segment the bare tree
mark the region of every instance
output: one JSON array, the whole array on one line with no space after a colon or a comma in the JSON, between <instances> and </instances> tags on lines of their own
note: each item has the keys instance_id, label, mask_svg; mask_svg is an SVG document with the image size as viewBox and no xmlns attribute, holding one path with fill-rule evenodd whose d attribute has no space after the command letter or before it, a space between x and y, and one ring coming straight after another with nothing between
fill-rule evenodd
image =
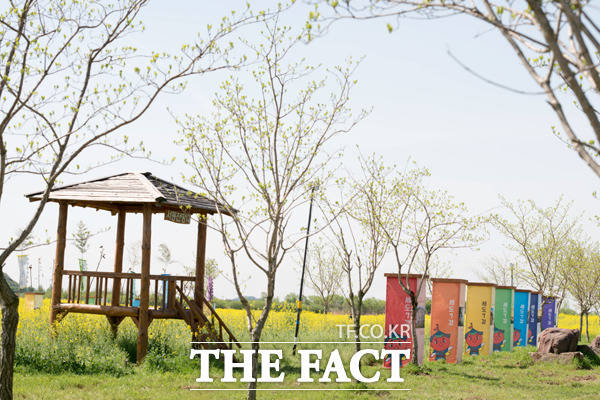
<instances>
[{"instance_id":1,"label":"bare tree","mask_svg":"<svg viewBox=\"0 0 600 400\"><path fill-rule=\"evenodd\" d=\"M129 243L127 250L128 259L129 267L129 272L133 272L137 270L141 262L141 241L137 241Z\"/></svg>"},{"instance_id":2,"label":"bare tree","mask_svg":"<svg viewBox=\"0 0 600 400\"><path fill-rule=\"evenodd\" d=\"M483 266L483 270L478 272L479 278L486 282L492 283L503 286L520 286L523 282L522 276L523 271L519 265L510 260L506 257L502 257L492 256Z\"/></svg>"},{"instance_id":3,"label":"bare tree","mask_svg":"<svg viewBox=\"0 0 600 400\"><path fill-rule=\"evenodd\" d=\"M412 308L411 318L412 350L413 356L410 363L418 364L418 341L415 340L418 299L427 279L436 255L441 250L459 249L473 246L481 240L478 230L484 222L482 218L469 216L465 204L455 201L453 197L444 191L428 189L423 181L430 174L426 169L416 168L400 171L393 167L387 167L380 161L373 157L362 161L362 168L369 173L367 180L369 185L378 188L376 192L382 194L380 198L368 197L370 203L379 204L379 212L374 215L378 227L383 233L389 244L398 273L398 280L405 293L410 297ZM419 273L421 278L415 290L411 289L407 278L410 273Z\"/></svg>"},{"instance_id":4,"label":"bare tree","mask_svg":"<svg viewBox=\"0 0 600 400\"><path fill-rule=\"evenodd\" d=\"M600 177L600 120L597 110L598 96L600 92L600 72L597 55L600 50L600 28L596 21L599 11L592 0L559 0L553 1L531 0L387 0L383 1L373 0L326 1L315 0L323 6L310 14L310 25L314 31L323 30L339 19L362 19L385 18L391 22L386 25L391 33L394 29L392 18L397 21L403 17L435 20L440 18L456 16L466 16L480 22L501 35L535 84L540 88L540 92L530 92L488 79L461 63L463 67L488 83L522 94L544 96L558 119L561 127L552 127L552 131L573 149L592 171ZM585 128L579 128L576 122L582 119L586 122Z\"/></svg>"},{"instance_id":5,"label":"bare tree","mask_svg":"<svg viewBox=\"0 0 600 400\"><path fill-rule=\"evenodd\" d=\"M309 198L310 187L317 181L327 181L331 155L327 153L327 147L334 138L348 132L363 115L352 118L348 105L353 81L351 76L354 66L336 68L328 71L335 84L329 96L325 94L331 86L327 79L314 79L314 74L325 75L302 61L286 64L285 59L298 41L298 35L274 22L265 25L262 43L245 43L258 57L257 67L249 77L256 83L249 89L242 84L242 73L223 82L220 93L214 99L214 114L208 118L190 116L180 122L183 133L181 141L188 154L187 161L195 174L188 180L200 189L203 194L222 205L219 213L209 222L214 230L220 233L226 254L232 269L232 279L239 298L246 312L246 326L255 352L253 358L253 378L257 372L257 352L262 332L273 303L277 272L288 254L307 233L294 227L294 219L299 209ZM249 264L254 278L261 277L264 284L265 304L257 318L253 315L243 285L243 267ZM256 381L248 383L248 399L256 398Z\"/></svg>"},{"instance_id":6,"label":"bare tree","mask_svg":"<svg viewBox=\"0 0 600 400\"><path fill-rule=\"evenodd\" d=\"M591 242L590 238L586 237L574 238L570 240L565 249L561 258L561 265L562 273L565 277L567 291L577 303L580 311L580 332L582 332L584 315L586 320L586 332L587 340L590 341L588 319L589 313L600 298L600 244Z\"/></svg>"},{"instance_id":7,"label":"bare tree","mask_svg":"<svg viewBox=\"0 0 600 400\"><path fill-rule=\"evenodd\" d=\"M386 193L378 186L373 184L372 173L384 174L388 172L383 170L373 171L367 171L365 160L361 158L361 175L352 176L348 179L338 179L339 197L342 201L325 199L321 203L322 213L328 222L329 240L335 250L336 256L340 261L342 270L345 276L340 286L343 294L349 306L354 326L355 344L356 351L361 351L360 334L360 330L364 299L371 288L375 276L389 249L389 243L384 233L380 228L378 222L378 217L381 213L382 204L386 201Z\"/></svg>"},{"instance_id":8,"label":"bare tree","mask_svg":"<svg viewBox=\"0 0 600 400\"><path fill-rule=\"evenodd\" d=\"M96 272L98 271L102 261L106 258L106 253L103 245L100 245L98 249L99 253L97 265L95 270Z\"/></svg>"},{"instance_id":9,"label":"bare tree","mask_svg":"<svg viewBox=\"0 0 600 400\"><path fill-rule=\"evenodd\" d=\"M452 268L451 264L447 261L442 259L438 254L434 254L430 259L428 265L428 272L425 274L432 278L440 278L444 279L449 278L452 274ZM415 273L419 274L423 274L426 264L423 255L418 255L417 258L418 260L415 264ZM433 282L430 278L426 280L427 288L427 295L432 296Z\"/></svg>"},{"instance_id":10,"label":"bare tree","mask_svg":"<svg viewBox=\"0 0 600 400\"><path fill-rule=\"evenodd\" d=\"M91 236L91 233L83 221L80 221L77 226L77 230L73 235L74 246L76 247L80 254L82 259L89 248L89 240Z\"/></svg>"},{"instance_id":11,"label":"bare tree","mask_svg":"<svg viewBox=\"0 0 600 400\"><path fill-rule=\"evenodd\" d=\"M221 271L216 260L212 258L207 258L205 268L205 274L207 277L211 277L212 279L216 279L221 273Z\"/></svg>"},{"instance_id":12,"label":"bare tree","mask_svg":"<svg viewBox=\"0 0 600 400\"><path fill-rule=\"evenodd\" d=\"M163 273L166 273L167 270L170 265L175 263L177 262L172 256L171 252L169 248L165 243L161 243L158 247L159 256L158 257L159 262L162 264L163 268Z\"/></svg>"},{"instance_id":13,"label":"bare tree","mask_svg":"<svg viewBox=\"0 0 600 400\"><path fill-rule=\"evenodd\" d=\"M207 278L205 282L205 288L204 292L207 293L209 292L209 279L214 286L214 281L222 272L219 267L216 260L212 258L207 258L205 264L205 275ZM193 295L194 287L195 283L192 281L184 281L182 289L187 296L190 297ZM195 272L195 266L183 265L184 270L188 276L194 276Z\"/></svg>"},{"instance_id":14,"label":"bare tree","mask_svg":"<svg viewBox=\"0 0 600 400\"><path fill-rule=\"evenodd\" d=\"M324 308L323 312L328 313L331 302L339 290L341 280L343 276L343 271L340 265L339 259L329 246L324 242L318 242L311 247L309 266L307 270L310 286L321 299Z\"/></svg>"},{"instance_id":15,"label":"bare tree","mask_svg":"<svg viewBox=\"0 0 600 400\"><path fill-rule=\"evenodd\" d=\"M526 266L522 270L521 276L523 281L545 296L558 296L559 307L566 293L567 284L566 277L562 272L561 259L565 250L571 239L579 230L579 217L573 217L569 214L573 202L567 202L561 197L557 200L550 207L544 208L537 206L532 200L511 202L501 196L501 202L507 217L497 214L492 216L491 221L498 231L505 236L508 241L508 248L513 251L517 264Z\"/></svg>"},{"instance_id":16,"label":"bare tree","mask_svg":"<svg viewBox=\"0 0 600 400\"><path fill-rule=\"evenodd\" d=\"M82 155L90 156L90 151L95 148L110 150L115 157L130 154L144 155L143 146L131 145L126 135L116 137L117 132L140 118L149 108L161 92L179 92L185 87L184 78L232 66L227 50L220 49L218 43L239 26L255 21L256 17L244 11L235 21L226 18L209 29L197 42L185 45L177 53L151 52L143 54L127 41L130 35L144 30L137 17L147 0L117 0L65 2L50 0L11 0L5 5L0 17L1 72L0 79L0 203L9 181L12 187L19 187L24 177L34 175L43 185L41 199L20 233L0 252L0 267L26 239L38 221L46 205L50 193L64 173L82 173L97 165L77 163ZM18 299L0 273L0 305L2 309L2 350L0 354L0 399L12 398L12 380L16 330L18 322ZM115 158L102 158L103 162L112 162Z\"/></svg>"}]
</instances>

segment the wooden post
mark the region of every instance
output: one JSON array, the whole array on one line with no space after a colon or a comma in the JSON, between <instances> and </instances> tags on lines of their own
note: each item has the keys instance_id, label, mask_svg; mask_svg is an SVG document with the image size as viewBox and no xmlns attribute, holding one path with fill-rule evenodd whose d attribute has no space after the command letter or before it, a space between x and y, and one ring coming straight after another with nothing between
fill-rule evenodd
<instances>
[{"instance_id":1,"label":"wooden post","mask_svg":"<svg viewBox=\"0 0 600 400\"><path fill-rule=\"evenodd\" d=\"M66 242L67 218L68 204L65 202L59 202L59 214L57 232L57 240L55 260L53 279L52 294L51 304L50 323L51 325L55 322L57 314L57 310L55 310L55 306L59 305L61 300L62 284L62 280L64 265L64 258Z\"/></svg>"},{"instance_id":2,"label":"wooden post","mask_svg":"<svg viewBox=\"0 0 600 400\"><path fill-rule=\"evenodd\" d=\"M197 240L196 267L195 281L194 298L197 304L203 309L205 270L206 237L207 229L206 214L200 214L199 216Z\"/></svg>"},{"instance_id":3,"label":"wooden post","mask_svg":"<svg viewBox=\"0 0 600 400\"><path fill-rule=\"evenodd\" d=\"M111 316L107 314L105 314L107 318L110 325L114 340L117 337L119 324L123 321L124 317L122 316ZM123 310L120 307L119 310Z\"/></svg>"},{"instance_id":4,"label":"wooden post","mask_svg":"<svg viewBox=\"0 0 600 400\"><path fill-rule=\"evenodd\" d=\"M138 330L137 347L137 364L142 362L147 352L148 338L147 334L149 321L149 315L148 311L149 305L149 281L150 269L151 247L151 233L152 209L150 204L145 204L143 210L143 226L142 249L141 274Z\"/></svg>"},{"instance_id":5,"label":"wooden post","mask_svg":"<svg viewBox=\"0 0 600 400\"><path fill-rule=\"evenodd\" d=\"M175 287L176 285L174 280L168 280L167 301L167 310L171 310L175 309L176 295L176 291Z\"/></svg>"},{"instance_id":6,"label":"wooden post","mask_svg":"<svg viewBox=\"0 0 600 400\"><path fill-rule=\"evenodd\" d=\"M124 237L125 224L126 220L126 215L125 211L121 209L118 213L118 222L117 226L116 247L115 255L114 272L117 273L122 273L123 259ZM120 306L120 295L121 279L117 277L113 278L112 299L111 306Z\"/></svg>"},{"instance_id":7,"label":"wooden post","mask_svg":"<svg viewBox=\"0 0 600 400\"><path fill-rule=\"evenodd\" d=\"M199 214L197 241L196 266L194 288L194 302L199 305L200 310L204 311L204 291L205 269L206 236L207 225L206 224L207 214ZM202 321L198 320L196 321L192 313L190 316L190 325L192 329L192 342L202 341L199 335L200 330L202 327ZM193 344L191 348L200 348L200 344Z\"/></svg>"}]
</instances>

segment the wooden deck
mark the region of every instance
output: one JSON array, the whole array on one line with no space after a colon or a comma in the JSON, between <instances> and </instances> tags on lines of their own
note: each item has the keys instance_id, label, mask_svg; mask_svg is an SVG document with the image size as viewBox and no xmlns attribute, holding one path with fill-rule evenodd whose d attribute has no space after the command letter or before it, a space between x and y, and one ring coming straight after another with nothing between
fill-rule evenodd
<instances>
[{"instance_id":1,"label":"wooden deck","mask_svg":"<svg viewBox=\"0 0 600 400\"><path fill-rule=\"evenodd\" d=\"M61 302L53 306L53 310L61 319L69 313L82 313L106 315L115 332L118 325L124 318L129 317L139 326L140 305L134 289L139 286L142 276L136 273L95 272L91 271L63 270L63 278L66 282L67 291L62 293ZM153 290L149 298L148 325L155 319L183 319L190 327L194 338L201 347L217 347L231 349L234 345L241 346L225 323L206 299L200 304L188 297L194 292L195 277L174 275L149 275L150 286ZM112 292L116 280L120 289L116 297Z\"/></svg>"}]
</instances>

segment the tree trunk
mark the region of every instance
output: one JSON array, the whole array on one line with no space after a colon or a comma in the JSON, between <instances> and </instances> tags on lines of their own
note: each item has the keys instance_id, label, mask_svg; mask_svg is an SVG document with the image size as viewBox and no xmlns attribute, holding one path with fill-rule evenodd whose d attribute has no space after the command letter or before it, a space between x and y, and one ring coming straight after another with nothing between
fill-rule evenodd
<instances>
[{"instance_id":1,"label":"tree trunk","mask_svg":"<svg viewBox=\"0 0 600 400\"><path fill-rule=\"evenodd\" d=\"M251 336L251 340L252 342L251 347L254 352L252 356L252 376L255 380L253 382L249 382L247 387L248 389L247 400L256 400L257 394L256 390L257 384L256 380L258 376L258 351L260 346L259 342L260 338L260 333L257 333L256 326Z\"/></svg>"},{"instance_id":2,"label":"tree trunk","mask_svg":"<svg viewBox=\"0 0 600 400\"><path fill-rule=\"evenodd\" d=\"M588 320L589 312L586 312L586 335L588 344L590 342L589 329L589 325Z\"/></svg>"},{"instance_id":3,"label":"tree trunk","mask_svg":"<svg viewBox=\"0 0 600 400\"><path fill-rule=\"evenodd\" d=\"M0 305L2 313L1 347L0 350L0 400L10 400L14 397L12 395L13 379L13 371L16 341L16 333L19 319L18 308L19 298L10 288L5 279L2 269L0 267Z\"/></svg>"},{"instance_id":4,"label":"tree trunk","mask_svg":"<svg viewBox=\"0 0 600 400\"><path fill-rule=\"evenodd\" d=\"M353 318L355 338L355 348L356 352L361 350L360 327L360 323L362 311L362 296L359 295L356 303L354 308L353 306Z\"/></svg>"},{"instance_id":5,"label":"tree trunk","mask_svg":"<svg viewBox=\"0 0 600 400\"><path fill-rule=\"evenodd\" d=\"M269 278L267 293L265 300L265 305L253 329L252 329L250 337L252 342L251 347L254 352L252 356L252 375L254 381L248 383L247 400L256 400L257 395L257 391L256 391L259 365L258 364L258 351L260 347L260 340L263 329L271 309L274 295L275 277L273 276Z\"/></svg>"},{"instance_id":6,"label":"tree trunk","mask_svg":"<svg viewBox=\"0 0 600 400\"><path fill-rule=\"evenodd\" d=\"M411 289L410 294L412 308L411 313L411 335L412 345L411 364L418 365L418 359L417 355L419 350L416 335L416 322L417 300L415 295Z\"/></svg>"},{"instance_id":7,"label":"tree trunk","mask_svg":"<svg viewBox=\"0 0 600 400\"><path fill-rule=\"evenodd\" d=\"M580 334L580 338L581 338L583 330L582 331L583 325L583 315L584 315L583 311L581 312L580 313L580 324L579 328Z\"/></svg>"},{"instance_id":8,"label":"tree trunk","mask_svg":"<svg viewBox=\"0 0 600 400\"><path fill-rule=\"evenodd\" d=\"M557 299L556 298L557 309L556 309L559 314L562 307L562 303L564 299L564 295Z\"/></svg>"}]
</instances>

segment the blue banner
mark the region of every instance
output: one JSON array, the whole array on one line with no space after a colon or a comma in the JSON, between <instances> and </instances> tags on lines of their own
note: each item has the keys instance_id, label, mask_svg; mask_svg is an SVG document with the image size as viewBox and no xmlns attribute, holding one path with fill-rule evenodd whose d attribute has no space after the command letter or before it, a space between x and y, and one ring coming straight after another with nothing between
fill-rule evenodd
<instances>
[{"instance_id":1,"label":"blue banner","mask_svg":"<svg viewBox=\"0 0 600 400\"><path fill-rule=\"evenodd\" d=\"M518 346L526 346L526 338L528 326L529 293L528 291L520 291L516 290L514 294L514 309L513 342L513 347Z\"/></svg>"}]
</instances>

